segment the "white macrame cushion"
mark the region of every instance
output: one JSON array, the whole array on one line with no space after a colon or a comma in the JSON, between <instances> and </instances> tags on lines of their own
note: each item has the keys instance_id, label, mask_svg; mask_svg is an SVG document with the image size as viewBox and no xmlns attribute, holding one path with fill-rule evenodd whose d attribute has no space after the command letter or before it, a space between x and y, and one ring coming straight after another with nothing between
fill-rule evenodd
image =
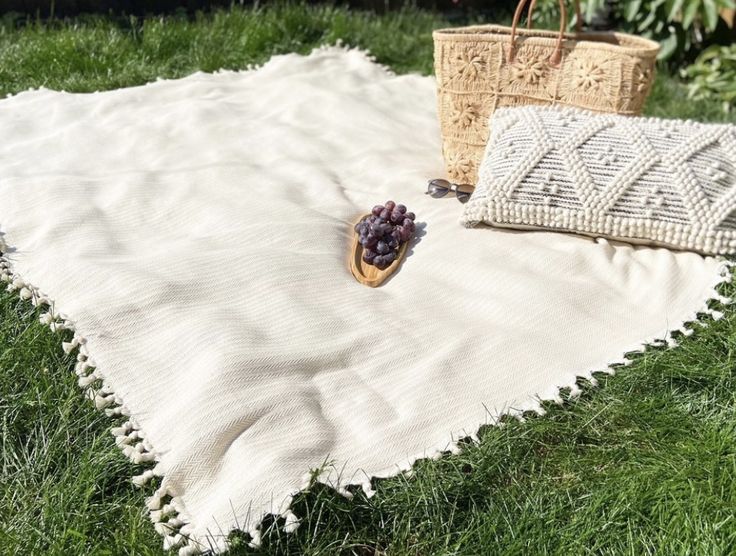
<instances>
[{"instance_id":1,"label":"white macrame cushion","mask_svg":"<svg viewBox=\"0 0 736 556\"><path fill-rule=\"evenodd\" d=\"M493 226L523 229L547 229L696 251L707 254L736 254L736 126L699 123L688 121L595 114L571 108L526 106L498 110L491 119L491 135L480 170L479 182L461 220L468 227L483 223Z\"/></svg>"}]
</instances>

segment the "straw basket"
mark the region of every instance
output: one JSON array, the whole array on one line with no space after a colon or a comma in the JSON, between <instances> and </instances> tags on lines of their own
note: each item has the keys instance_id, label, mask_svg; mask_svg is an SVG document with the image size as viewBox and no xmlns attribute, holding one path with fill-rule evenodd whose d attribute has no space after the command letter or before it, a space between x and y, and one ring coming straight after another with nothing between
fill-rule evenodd
<instances>
[{"instance_id":1,"label":"straw basket","mask_svg":"<svg viewBox=\"0 0 736 556\"><path fill-rule=\"evenodd\" d=\"M497 107L531 104L564 104L594 111L634 115L639 114L653 82L655 62L659 47L657 43L640 37L614 32L580 32L580 15L579 0L575 4L577 13L578 31L566 34L567 16L564 1L560 0L560 28L558 32L516 28L528 0L519 0L511 27L487 25L436 30L433 34L435 49L435 68L438 86L439 116L443 141L443 151L448 175L454 182L476 184L478 169L489 134L488 120ZM535 0L531 1L528 17L529 24Z\"/></svg>"}]
</instances>

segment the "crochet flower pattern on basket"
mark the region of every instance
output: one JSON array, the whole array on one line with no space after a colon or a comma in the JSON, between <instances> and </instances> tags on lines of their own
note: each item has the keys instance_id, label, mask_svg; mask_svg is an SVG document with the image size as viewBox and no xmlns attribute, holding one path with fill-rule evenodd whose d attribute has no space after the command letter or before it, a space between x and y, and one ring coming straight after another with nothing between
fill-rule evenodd
<instances>
[{"instance_id":1,"label":"crochet flower pattern on basket","mask_svg":"<svg viewBox=\"0 0 736 556\"><path fill-rule=\"evenodd\" d=\"M452 181L476 184L478 169L489 134L488 119L496 108L532 104L552 105L561 104L602 112L639 115L653 82L655 60L659 47L656 42L623 33L581 32L580 16L576 33L565 33L567 18L564 2L560 2L560 32L519 28L518 24L527 0L520 0L512 26L484 25L437 30L433 34L435 46L435 71L437 78L439 113L447 173ZM474 104L480 116L471 133L465 121L455 118L455 105Z\"/></svg>"}]
</instances>

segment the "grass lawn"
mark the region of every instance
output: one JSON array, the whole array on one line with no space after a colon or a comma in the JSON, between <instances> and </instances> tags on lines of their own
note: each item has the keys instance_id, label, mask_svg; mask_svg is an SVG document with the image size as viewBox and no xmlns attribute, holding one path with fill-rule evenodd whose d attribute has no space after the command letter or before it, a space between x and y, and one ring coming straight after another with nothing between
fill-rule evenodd
<instances>
[{"instance_id":1,"label":"grass lawn","mask_svg":"<svg viewBox=\"0 0 736 556\"><path fill-rule=\"evenodd\" d=\"M484 430L480 441L460 455L418 464L413 478L396 478L380 483L378 495L367 501L359 492L351 502L322 488L299 497L294 511L306 517L297 533L288 537L274 527L258 553L269 554L423 555L436 554L735 554L736 546L736 312L727 309L725 318L685 339L677 350L651 349L614 377L602 377L598 390L582 384L584 396L562 407L550 406L548 415ZM161 554L161 541L143 511L145 495L128 481L136 471L117 449L109 432L110 421L82 398L70 360L60 349L60 338L41 325L29 306L6 292L0 293L0 554ZM436 15L412 10L380 17L331 8L292 6L255 11L224 11L189 22L180 18L114 22L97 19L16 29L7 23L0 31L0 91L4 94L39 86L70 91L93 91L140 84L158 77L181 77L196 70L236 69L264 61L275 53L302 52L337 39L368 49L397 71L431 72L432 49L430 29L447 23ZM688 101L681 83L661 73L647 110L650 114L716 120L728 119L715 104ZM244 535L234 535L235 553L247 552Z\"/></svg>"}]
</instances>

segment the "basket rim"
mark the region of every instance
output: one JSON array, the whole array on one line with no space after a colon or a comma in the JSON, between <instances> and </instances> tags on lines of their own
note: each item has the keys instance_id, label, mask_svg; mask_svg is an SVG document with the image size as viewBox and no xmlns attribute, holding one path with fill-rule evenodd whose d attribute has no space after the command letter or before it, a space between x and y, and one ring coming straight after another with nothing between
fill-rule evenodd
<instances>
[{"instance_id":1,"label":"basket rim","mask_svg":"<svg viewBox=\"0 0 736 556\"><path fill-rule=\"evenodd\" d=\"M584 31L582 32L564 32L563 48L570 49L574 47L592 50L597 49L642 56L656 56L661 46L655 41L638 36L616 31ZM502 25L490 24L437 29L432 33L434 41L444 41L469 40L485 42L510 42L511 27ZM554 45L559 35L558 31L517 28L517 37L525 42L541 45Z\"/></svg>"}]
</instances>

